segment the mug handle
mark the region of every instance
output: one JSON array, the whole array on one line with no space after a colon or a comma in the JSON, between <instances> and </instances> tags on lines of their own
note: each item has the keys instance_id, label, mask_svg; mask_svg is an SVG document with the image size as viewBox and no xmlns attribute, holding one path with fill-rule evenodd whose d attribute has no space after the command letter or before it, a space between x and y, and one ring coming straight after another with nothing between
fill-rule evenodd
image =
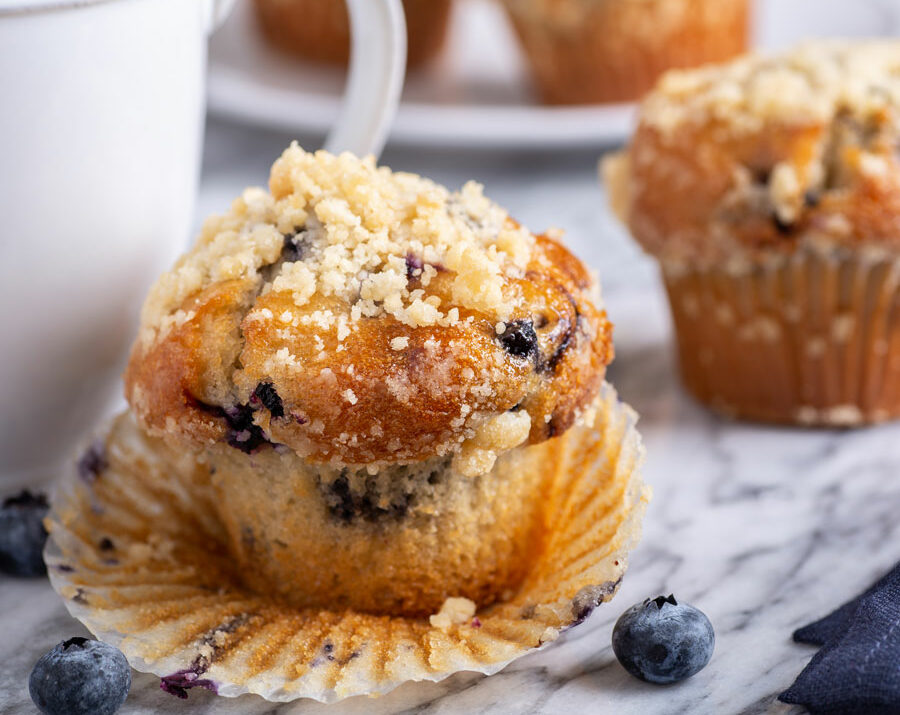
<instances>
[{"instance_id":1,"label":"mug handle","mask_svg":"<svg viewBox=\"0 0 900 715\"><path fill-rule=\"evenodd\" d=\"M207 16L206 24L207 28L207 34L214 32L225 20L232 10L236 0L208 0L205 4Z\"/></svg>"},{"instance_id":2,"label":"mug handle","mask_svg":"<svg viewBox=\"0 0 900 715\"><path fill-rule=\"evenodd\" d=\"M352 39L350 65L339 117L329 133L324 148L331 153L348 151L358 156L379 155L386 141L389 129L398 107L405 74L406 58L406 29L404 12L400 0L346 0L349 13Z\"/></svg>"}]
</instances>

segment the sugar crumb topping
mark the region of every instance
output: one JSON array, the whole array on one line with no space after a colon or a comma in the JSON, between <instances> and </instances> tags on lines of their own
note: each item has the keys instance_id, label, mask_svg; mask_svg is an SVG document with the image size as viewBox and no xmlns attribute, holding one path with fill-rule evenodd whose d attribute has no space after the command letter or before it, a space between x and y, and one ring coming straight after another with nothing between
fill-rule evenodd
<instances>
[{"instance_id":1,"label":"sugar crumb topping","mask_svg":"<svg viewBox=\"0 0 900 715\"><path fill-rule=\"evenodd\" d=\"M472 600L461 597L449 597L444 601L439 612L429 617L430 624L434 627L444 631L448 630L454 625L461 625L470 621L475 616L476 610L476 605Z\"/></svg>"},{"instance_id":2,"label":"sugar crumb topping","mask_svg":"<svg viewBox=\"0 0 900 715\"><path fill-rule=\"evenodd\" d=\"M642 107L642 120L667 134L684 123L704 124L712 120L738 131L756 131L768 122L775 121L793 124L828 121L837 111L848 110L855 114L871 115L890 107L900 106L900 43L893 41L848 42L844 41L818 41L803 44L789 51L772 55L751 54L723 65L709 65L696 69L671 71L664 75L653 92L648 95Z\"/></svg>"},{"instance_id":3,"label":"sugar crumb topping","mask_svg":"<svg viewBox=\"0 0 900 715\"><path fill-rule=\"evenodd\" d=\"M470 181L457 193L421 177L376 166L373 158L359 159L349 154L307 153L294 143L273 165L269 192L256 188L247 189L226 214L207 220L193 249L156 283L143 307L141 339L145 345L186 318L178 313L187 299L211 285L231 280L247 282L248 290L283 292L290 295L294 308L275 316L265 309L251 317L286 323L313 321L337 332L340 341L350 335L354 321L387 314L409 327L452 325L460 320L460 309L480 311L502 321L514 312L516 297L503 293L507 278L523 275L534 245L534 236L510 219L505 211L484 196L481 185ZM450 271L452 304L429 292L429 285L440 271ZM286 261L282 255L286 240L293 241L301 257ZM330 311L311 309L313 298L329 300ZM415 289L410 287L410 275L418 279Z\"/></svg>"}]
</instances>

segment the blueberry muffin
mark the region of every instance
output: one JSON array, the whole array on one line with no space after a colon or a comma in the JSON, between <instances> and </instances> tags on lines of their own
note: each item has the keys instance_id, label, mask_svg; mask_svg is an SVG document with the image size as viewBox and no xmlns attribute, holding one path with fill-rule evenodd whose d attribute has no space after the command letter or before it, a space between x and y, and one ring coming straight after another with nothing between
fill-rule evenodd
<instances>
[{"instance_id":1,"label":"blueberry muffin","mask_svg":"<svg viewBox=\"0 0 900 715\"><path fill-rule=\"evenodd\" d=\"M417 176L394 172L348 155L309 154L294 145L273 165L269 191L248 189L226 215L208 220L195 247L154 286L144 307L141 330L126 373L126 395L143 428L173 444L200 451L207 461L236 555L256 588L276 591L296 605L350 607L370 612L419 614L435 612L447 596L463 596L483 606L516 584L540 544L542 475L529 466L527 447L553 438L589 416L612 354L611 327L597 301L597 287L589 271L554 237L533 235L486 198L473 182L456 194Z\"/></svg>"},{"instance_id":2,"label":"blueberry muffin","mask_svg":"<svg viewBox=\"0 0 900 715\"><path fill-rule=\"evenodd\" d=\"M544 102L552 104L575 104L631 101L638 98L651 88L658 77L667 69L690 67L731 58L746 50L749 25L749 0L502 0L522 44L541 98Z\"/></svg>"},{"instance_id":3,"label":"blueberry muffin","mask_svg":"<svg viewBox=\"0 0 900 715\"><path fill-rule=\"evenodd\" d=\"M347 64L350 52L350 26L345 0L254 0L258 23L266 40L279 50L304 59L335 64ZM407 65L411 68L419 67L438 55L445 44L452 0L403 0L407 31Z\"/></svg>"},{"instance_id":4,"label":"blueberry muffin","mask_svg":"<svg viewBox=\"0 0 900 715\"><path fill-rule=\"evenodd\" d=\"M615 207L639 243L660 261L673 315L683 380L697 398L727 414L761 420L805 424L851 425L888 419L900 413L900 328L897 318L897 267L900 254L900 164L896 153L900 134L900 44L893 42L820 42L772 56L751 55L728 64L667 74L643 104L637 129L628 150L606 163L606 176Z\"/></svg>"}]
</instances>

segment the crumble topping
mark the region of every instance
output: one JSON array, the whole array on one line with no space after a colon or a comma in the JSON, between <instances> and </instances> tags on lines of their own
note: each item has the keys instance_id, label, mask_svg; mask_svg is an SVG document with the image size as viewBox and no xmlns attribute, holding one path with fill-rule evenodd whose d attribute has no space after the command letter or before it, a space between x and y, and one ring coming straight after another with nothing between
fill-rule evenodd
<instances>
[{"instance_id":1,"label":"crumble topping","mask_svg":"<svg viewBox=\"0 0 900 715\"><path fill-rule=\"evenodd\" d=\"M553 238L532 235L482 194L482 186L469 182L456 194L424 178L376 167L372 159L307 153L294 144L273 165L269 191L248 188L225 215L208 219L194 248L160 279L145 304L141 332L126 374L126 395L148 430L181 438L193 445L223 443L249 456L264 450L291 451L316 463L375 469L437 457L448 457L460 474L473 477L490 471L499 453L558 435L572 424L594 393L612 353L608 320L589 300L595 293L589 272Z\"/></svg>"},{"instance_id":2,"label":"crumble topping","mask_svg":"<svg viewBox=\"0 0 900 715\"><path fill-rule=\"evenodd\" d=\"M734 132L755 132L770 121L795 124L828 122L840 109L861 115L872 115L891 107L900 106L900 43L889 41L854 42L818 41L804 44L793 50L771 56L749 55L724 65L709 65L698 69L669 71L642 105L642 120L666 133L685 123L705 124L712 119Z\"/></svg>"},{"instance_id":3,"label":"crumble topping","mask_svg":"<svg viewBox=\"0 0 900 715\"><path fill-rule=\"evenodd\" d=\"M735 272L749 269L748 261L803 245L818 251L842 244L871 245L896 244L900 169L895 150L900 134L900 43L893 41L816 41L772 56L752 54L725 64L668 72L642 103L638 130L628 149L603 161L603 172L612 207L645 249L665 262L683 265L732 263Z\"/></svg>"},{"instance_id":4,"label":"crumble topping","mask_svg":"<svg viewBox=\"0 0 900 715\"><path fill-rule=\"evenodd\" d=\"M429 617L430 624L434 627L444 631L448 630L454 625L461 625L470 621L474 616L476 612L476 604L468 598L450 597L444 601L439 612Z\"/></svg>"},{"instance_id":5,"label":"crumble topping","mask_svg":"<svg viewBox=\"0 0 900 715\"><path fill-rule=\"evenodd\" d=\"M453 325L461 321L460 309L480 311L504 320L514 311L516 299L503 295L504 278L523 275L534 245L533 235L510 219L504 210L483 196L481 185L470 181L456 194L422 177L375 166L374 158L359 159L349 154L307 153L294 143L275 163L270 177L270 193L258 188L247 189L224 216L207 219L195 247L158 281L144 305L141 336L144 346L191 317L180 308L186 299L211 285L231 280L250 281L263 294L273 291L290 293L295 309L275 316L267 309L250 314L249 319L277 320L286 323L312 321L329 328L337 326L339 342L348 336L359 319L389 314L407 326ZM452 305L427 291L432 278L441 270L453 272ZM302 258L280 262L286 239ZM305 310L315 297L330 301L328 309ZM418 277L418 287L409 287L409 274ZM267 267L274 267L275 275L265 276Z\"/></svg>"}]
</instances>

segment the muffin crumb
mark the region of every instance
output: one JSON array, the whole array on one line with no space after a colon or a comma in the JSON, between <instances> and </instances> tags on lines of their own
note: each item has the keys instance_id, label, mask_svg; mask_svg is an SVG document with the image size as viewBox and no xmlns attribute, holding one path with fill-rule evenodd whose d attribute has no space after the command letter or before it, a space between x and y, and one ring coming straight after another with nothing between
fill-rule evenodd
<instances>
[{"instance_id":1,"label":"muffin crumb","mask_svg":"<svg viewBox=\"0 0 900 715\"><path fill-rule=\"evenodd\" d=\"M429 620L432 626L445 632L455 625L461 625L471 621L476 612L476 604L467 598L449 597L444 602L439 612L430 616Z\"/></svg>"}]
</instances>

